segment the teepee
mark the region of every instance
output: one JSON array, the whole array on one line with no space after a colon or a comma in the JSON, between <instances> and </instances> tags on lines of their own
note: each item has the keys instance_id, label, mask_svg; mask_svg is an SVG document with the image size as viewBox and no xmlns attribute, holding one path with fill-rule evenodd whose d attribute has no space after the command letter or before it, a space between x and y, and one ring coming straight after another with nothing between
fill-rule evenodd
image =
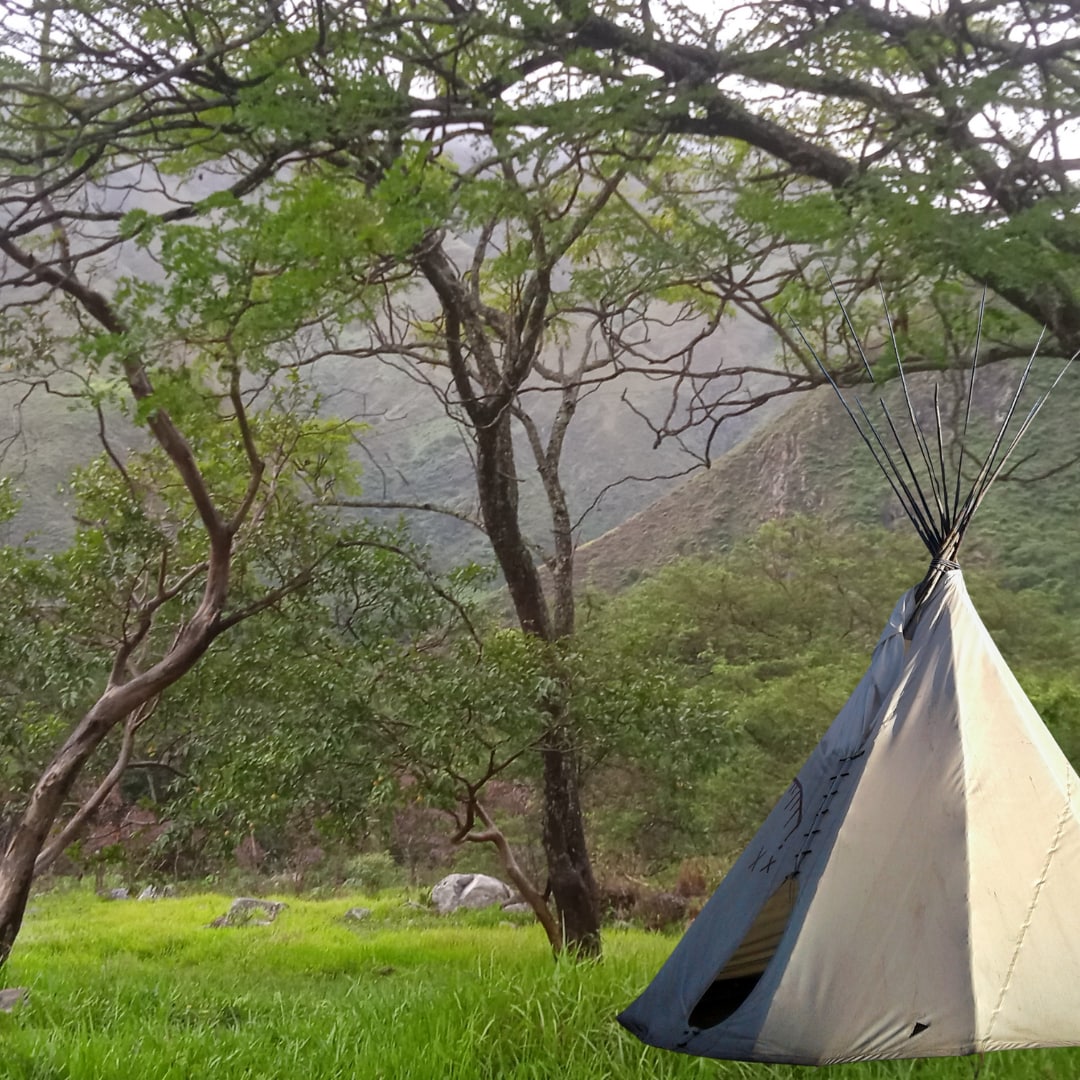
<instances>
[{"instance_id":1,"label":"teepee","mask_svg":"<svg viewBox=\"0 0 1080 1080\"><path fill-rule=\"evenodd\" d=\"M898 425L881 399L882 431L858 401L854 411L834 388L932 555L928 576L896 604L867 672L802 769L648 988L618 1019L646 1043L704 1057L808 1064L961 1054L1010 1048L1080 1044L1080 781L998 652L969 599L955 556L972 515L1047 396L1043 395L1007 435L1033 364L1029 361L998 433L967 494L961 495L964 444L977 365L972 363L958 467L946 468L939 413L932 443L916 415L900 365L908 416ZM900 429L910 432L911 454L903 446Z\"/></svg>"}]
</instances>

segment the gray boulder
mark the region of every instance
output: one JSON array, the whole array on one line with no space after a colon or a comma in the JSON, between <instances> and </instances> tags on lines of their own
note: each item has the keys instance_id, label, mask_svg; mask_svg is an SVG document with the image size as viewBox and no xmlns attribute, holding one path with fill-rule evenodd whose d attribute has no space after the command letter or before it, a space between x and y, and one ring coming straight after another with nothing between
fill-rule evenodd
<instances>
[{"instance_id":1,"label":"gray boulder","mask_svg":"<svg viewBox=\"0 0 1080 1080\"><path fill-rule=\"evenodd\" d=\"M13 1011L14 1009L28 1000L29 993L27 989L19 987L17 988L0 989L0 1012L8 1013Z\"/></svg>"},{"instance_id":2,"label":"gray boulder","mask_svg":"<svg viewBox=\"0 0 1080 1080\"><path fill-rule=\"evenodd\" d=\"M441 880L433 887L431 895L432 903L440 914L448 914L461 908L480 909L502 904L513 899L515 895L508 885L496 878L483 874L451 874Z\"/></svg>"},{"instance_id":3,"label":"gray boulder","mask_svg":"<svg viewBox=\"0 0 1080 1080\"><path fill-rule=\"evenodd\" d=\"M274 922L281 911L287 907L286 903L253 898L238 898L233 900L227 913L215 919L208 925L212 928L231 928L249 926L266 926Z\"/></svg>"},{"instance_id":4,"label":"gray boulder","mask_svg":"<svg viewBox=\"0 0 1080 1080\"><path fill-rule=\"evenodd\" d=\"M128 888L115 888L103 891L98 894L102 899L111 900L126 900L130 898L130 894Z\"/></svg>"}]
</instances>

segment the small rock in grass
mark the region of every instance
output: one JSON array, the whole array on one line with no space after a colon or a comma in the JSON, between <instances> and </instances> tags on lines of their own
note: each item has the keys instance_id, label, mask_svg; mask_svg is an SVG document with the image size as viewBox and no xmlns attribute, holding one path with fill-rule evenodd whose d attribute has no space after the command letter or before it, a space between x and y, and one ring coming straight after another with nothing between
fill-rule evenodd
<instances>
[{"instance_id":1,"label":"small rock in grass","mask_svg":"<svg viewBox=\"0 0 1080 1080\"><path fill-rule=\"evenodd\" d=\"M520 900L515 900L503 905L503 911L507 913L518 914L528 914L532 912L532 908L527 902Z\"/></svg>"},{"instance_id":2,"label":"small rock in grass","mask_svg":"<svg viewBox=\"0 0 1080 1080\"><path fill-rule=\"evenodd\" d=\"M115 888L100 892L98 895L103 899L108 900L125 900L130 899L130 894L128 888Z\"/></svg>"},{"instance_id":3,"label":"small rock in grass","mask_svg":"<svg viewBox=\"0 0 1080 1080\"><path fill-rule=\"evenodd\" d=\"M237 898L232 901L228 912L209 923L210 928L232 928L246 926L269 926L287 906L284 902L278 902L252 898Z\"/></svg>"},{"instance_id":4,"label":"small rock in grass","mask_svg":"<svg viewBox=\"0 0 1080 1080\"><path fill-rule=\"evenodd\" d=\"M151 901L168 898L172 898L176 895L175 888L171 885L158 886L152 885L147 885L140 893L137 899L141 901Z\"/></svg>"},{"instance_id":5,"label":"small rock in grass","mask_svg":"<svg viewBox=\"0 0 1080 1080\"><path fill-rule=\"evenodd\" d=\"M17 1007L28 1000L29 993L26 988L17 987L0 990L0 1012L10 1013Z\"/></svg>"},{"instance_id":6,"label":"small rock in grass","mask_svg":"<svg viewBox=\"0 0 1080 1080\"><path fill-rule=\"evenodd\" d=\"M352 907L345 912L344 919L348 921L362 921L370 917L373 913L370 909L362 907Z\"/></svg>"}]
</instances>

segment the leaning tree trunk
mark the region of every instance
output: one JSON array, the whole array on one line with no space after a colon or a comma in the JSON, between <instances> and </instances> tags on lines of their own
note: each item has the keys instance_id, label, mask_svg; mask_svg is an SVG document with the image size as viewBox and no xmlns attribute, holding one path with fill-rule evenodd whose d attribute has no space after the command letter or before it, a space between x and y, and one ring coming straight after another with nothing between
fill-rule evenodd
<instances>
[{"instance_id":1,"label":"leaning tree trunk","mask_svg":"<svg viewBox=\"0 0 1080 1080\"><path fill-rule=\"evenodd\" d=\"M6 962L22 925L37 863L66 798L88 759L112 730L126 718L188 672L202 656L220 629L219 615L227 594L231 537L223 529L212 540L210 561L202 601L164 655L150 669L124 682L117 681L123 676L132 646L130 642L119 650L107 687L56 752L38 780L0 858L0 967ZM150 623L146 620L142 633L148 632Z\"/></svg>"},{"instance_id":2,"label":"leaning tree trunk","mask_svg":"<svg viewBox=\"0 0 1080 1080\"><path fill-rule=\"evenodd\" d=\"M6 962L20 930L35 872L35 865L66 797L85 762L116 723L127 713L113 701L117 695L107 692L86 715L58 751L39 779L0 859L0 967Z\"/></svg>"}]
</instances>

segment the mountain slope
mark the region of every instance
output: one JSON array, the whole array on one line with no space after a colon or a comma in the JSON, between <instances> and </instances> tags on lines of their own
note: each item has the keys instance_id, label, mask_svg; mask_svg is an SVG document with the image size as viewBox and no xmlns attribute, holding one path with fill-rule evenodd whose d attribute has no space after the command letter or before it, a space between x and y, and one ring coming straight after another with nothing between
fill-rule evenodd
<instances>
[{"instance_id":1,"label":"mountain slope","mask_svg":"<svg viewBox=\"0 0 1080 1080\"><path fill-rule=\"evenodd\" d=\"M766 520L797 513L819 514L840 522L884 525L908 530L913 545L920 546L915 533L831 390L826 388L808 395L803 401L719 459L709 471L698 474L610 532L578 549L578 571L581 582L608 589L628 584L645 571L684 555L722 549ZM1080 407L1080 372L1070 372L1058 387L981 508L960 555L966 561L995 561L1009 585L1039 585L1056 591L1064 606L1080 610L1080 439L1071 419ZM978 372L963 467L966 488L1008 407L1020 370L1015 364L999 364ZM927 429L934 423L932 388L937 380L950 485L954 483L960 450L966 376L957 372L916 376L910 382L920 421ZM1045 388L1061 366L1050 358L1037 360L1033 380L1037 388L1026 391L1012 425L1023 419L1041 387ZM898 383L886 384L883 395L902 435L911 433ZM873 417L879 416L874 388L860 388L859 395Z\"/></svg>"}]
</instances>

